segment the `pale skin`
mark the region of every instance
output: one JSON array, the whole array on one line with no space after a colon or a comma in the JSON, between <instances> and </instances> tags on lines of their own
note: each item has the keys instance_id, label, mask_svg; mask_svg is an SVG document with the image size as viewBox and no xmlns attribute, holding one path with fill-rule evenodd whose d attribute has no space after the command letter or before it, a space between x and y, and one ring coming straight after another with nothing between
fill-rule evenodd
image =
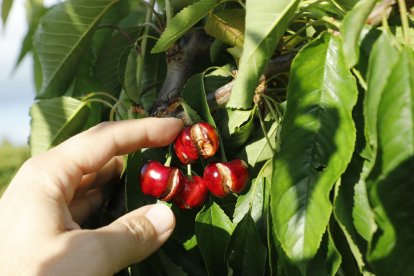
<instances>
[{"instance_id":1,"label":"pale skin","mask_svg":"<svg viewBox=\"0 0 414 276\"><path fill-rule=\"evenodd\" d=\"M101 124L71 138L54 148L30 159L21 167L0 200L0 275L112 275L126 266L143 260L163 244L171 234L175 225L174 215L167 206L160 204L145 206L126 214L109 225L95 230L86 230L79 227L103 202L102 188L118 179L123 169L122 155L147 147L158 147L171 144L183 126L180 120L148 118L144 119Z\"/></svg>"}]
</instances>

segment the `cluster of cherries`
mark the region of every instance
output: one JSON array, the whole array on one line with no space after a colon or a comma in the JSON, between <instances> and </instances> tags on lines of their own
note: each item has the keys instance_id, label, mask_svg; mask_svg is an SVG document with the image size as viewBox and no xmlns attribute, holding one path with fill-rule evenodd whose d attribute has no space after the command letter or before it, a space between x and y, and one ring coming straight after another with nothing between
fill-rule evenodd
<instances>
[{"instance_id":1,"label":"cluster of cherries","mask_svg":"<svg viewBox=\"0 0 414 276\"><path fill-rule=\"evenodd\" d=\"M153 196L164 201L174 201L181 209L189 209L203 205L207 197L208 191L218 197L224 197L228 195L232 192L237 193L241 192L245 187L249 178L247 164L242 160L236 159L229 162L216 162L208 164L204 170L203 177L190 175L186 176L177 168L162 165L161 163L155 161L151 161L144 165L141 171L140 180L141 189L144 194ZM189 164L193 163L201 157L206 158L212 157L217 151L219 146L219 141L218 134L215 128L208 123L202 122L184 128L177 137L174 144L174 150L179 160L184 164Z\"/></svg>"}]
</instances>

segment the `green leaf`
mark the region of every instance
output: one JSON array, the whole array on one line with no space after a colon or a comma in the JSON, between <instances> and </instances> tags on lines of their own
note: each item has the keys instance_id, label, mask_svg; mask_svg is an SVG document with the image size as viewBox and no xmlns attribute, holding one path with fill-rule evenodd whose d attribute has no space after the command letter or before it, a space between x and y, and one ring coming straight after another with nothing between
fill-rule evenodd
<instances>
[{"instance_id":1,"label":"green leaf","mask_svg":"<svg viewBox=\"0 0 414 276\"><path fill-rule=\"evenodd\" d=\"M337 221L345 237L349 247L361 273L365 272L366 266L365 261L363 253L365 253L366 249L366 245L358 234L353 223L352 211L354 207L353 204L353 197L357 196L356 192L351 184L354 184L350 180L346 180L353 176L347 176L343 178L343 183L338 182L335 188L334 205L334 214ZM365 193L366 196L366 190Z\"/></svg>"},{"instance_id":2,"label":"green leaf","mask_svg":"<svg viewBox=\"0 0 414 276\"><path fill-rule=\"evenodd\" d=\"M347 13L345 17L341 26L341 33L343 37L344 45L344 52L346 59L347 66L351 68L357 64L359 56L359 51L360 37L363 29L365 25L365 22L371 12L375 6L377 0L361 0L355 5L351 11Z\"/></svg>"},{"instance_id":3,"label":"green leaf","mask_svg":"<svg viewBox=\"0 0 414 276\"><path fill-rule=\"evenodd\" d=\"M129 73L125 72L129 55L134 55L130 52L135 50L131 47L132 42L127 39L121 32L115 32L112 36L103 46L99 52L95 64L94 71L94 75L101 85L101 89L115 96L119 96L123 83L126 87L125 83ZM127 32L132 39L136 39L139 33L139 29L134 29Z\"/></svg>"},{"instance_id":4,"label":"green leaf","mask_svg":"<svg viewBox=\"0 0 414 276\"><path fill-rule=\"evenodd\" d=\"M392 44L390 36L387 32L383 32L374 45L370 55L367 76L367 90L364 102L364 114L366 138L369 146L372 150L373 156L368 156L374 160L377 149L377 117L379 105L384 88L387 83L388 78L392 72L394 66L398 59L398 52Z\"/></svg>"},{"instance_id":5,"label":"green leaf","mask_svg":"<svg viewBox=\"0 0 414 276\"><path fill-rule=\"evenodd\" d=\"M207 94L211 93L226 83L227 78L216 76L209 76L205 77L205 73L204 72L192 76L187 82L184 86L181 92L183 100L194 110L200 115L203 120L215 126L217 126L211 114L206 97Z\"/></svg>"},{"instance_id":6,"label":"green leaf","mask_svg":"<svg viewBox=\"0 0 414 276\"><path fill-rule=\"evenodd\" d=\"M414 81L412 77L414 73L414 54L411 48L405 47L399 55L398 61L392 69L386 84L379 104L377 122L379 149L374 169L381 172L378 176L374 174L373 183L370 187L370 198L375 211L377 223L379 227L373 238L369 259L373 264L377 275L410 275L414 273L414 264L411 257L414 253L414 215L412 211L414 207L413 193L414 189L414 179L412 175L414 168L414 132L413 128L414 122Z\"/></svg>"},{"instance_id":7,"label":"green leaf","mask_svg":"<svg viewBox=\"0 0 414 276\"><path fill-rule=\"evenodd\" d=\"M242 159L246 161L250 166L255 167L259 163L271 159L273 156L272 148L276 148L276 136L280 127L280 123L276 121L271 122L265 122L265 125L268 130L268 137L272 144L270 147L265 137L263 137L263 133L259 129L254 132L255 133L249 142L245 146L238 154L237 156Z\"/></svg>"},{"instance_id":8,"label":"green leaf","mask_svg":"<svg viewBox=\"0 0 414 276\"><path fill-rule=\"evenodd\" d=\"M145 109L149 108L153 104L158 92L162 89L163 81L166 77L167 67L165 55L164 53L158 54L150 54L150 50L153 44L155 43L151 40L147 40L147 53L144 62L143 70L142 87L141 89L142 91L140 95L141 97L141 103Z\"/></svg>"},{"instance_id":9,"label":"green leaf","mask_svg":"<svg viewBox=\"0 0 414 276\"><path fill-rule=\"evenodd\" d=\"M330 192L334 184L345 170L351 158L354 147L356 136L355 126L352 117L352 111L357 99L357 89L355 80L346 66L340 38L324 33L320 38L305 46L296 57L292 64L287 97L287 105L280 136L280 150L276 154L273 160L272 197L271 208L275 232L286 254L293 262L302 267L306 261L312 258L316 254L330 217L332 208L329 198Z\"/></svg>"},{"instance_id":10,"label":"green leaf","mask_svg":"<svg viewBox=\"0 0 414 276\"><path fill-rule=\"evenodd\" d=\"M45 151L81 131L88 118L89 112L89 105L85 102L80 101L76 99L68 97L61 97L48 100L41 100L32 105L30 109L31 123L30 145L31 155L33 156Z\"/></svg>"},{"instance_id":11,"label":"green leaf","mask_svg":"<svg viewBox=\"0 0 414 276\"><path fill-rule=\"evenodd\" d=\"M358 268L360 273L365 274L369 268L365 259L368 243L376 229L376 224L374 220L374 214L368 201L367 189L365 181L373 162L366 158L366 142L364 130L363 109L364 93L359 93L358 101L353 111L353 116L356 126L357 136L355 149L351 161L341 179L336 185L333 202L333 211L336 222L334 229L340 249L343 251L343 257L344 261L343 266L347 266L345 273L352 273L349 271L353 266L356 274ZM349 264L350 262L357 265L358 267Z\"/></svg>"},{"instance_id":12,"label":"green leaf","mask_svg":"<svg viewBox=\"0 0 414 276\"><path fill-rule=\"evenodd\" d=\"M243 9L226 9L216 13L210 12L207 21L205 25L205 30L207 34L220 40L231 46L243 47L244 40L245 10Z\"/></svg>"},{"instance_id":13,"label":"green leaf","mask_svg":"<svg viewBox=\"0 0 414 276\"><path fill-rule=\"evenodd\" d=\"M183 108L185 114L186 120L187 121L191 124L194 124L202 121L200 117L195 110L191 108L188 104L183 101L182 100L181 105Z\"/></svg>"},{"instance_id":14,"label":"green leaf","mask_svg":"<svg viewBox=\"0 0 414 276\"><path fill-rule=\"evenodd\" d=\"M157 53L165 51L194 25L204 17L208 14L208 12L216 6L221 0L200 0L188 6L175 15L169 23L159 39L152 49L150 53Z\"/></svg>"},{"instance_id":15,"label":"green leaf","mask_svg":"<svg viewBox=\"0 0 414 276\"><path fill-rule=\"evenodd\" d=\"M17 68L25 56L32 50L33 46L33 37L38 27L41 17L46 13L47 9L43 5L43 1L42 0L38 1L26 1L26 13L30 14L28 23L29 27L27 32L22 42L20 52L16 62L15 68Z\"/></svg>"},{"instance_id":16,"label":"green leaf","mask_svg":"<svg viewBox=\"0 0 414 276\"><path fill-rule=\"evenodd\" d=\"M10 11L13 4L13 0L3 0L1 8L1 12L3 25L3 29L5 27L9 14Z\"/></svg>"},{"instance_id":17,"label":"green leaf","mask_svg":"<svg viewBox=\"0 0 414 276\"><path fill-rule=\"evenodd\" d=\"M175 12L177 12L190 5L193 4L199 0L170 0L171 4L172 7Z\"/></svg>"},{"instance_id":18,"label":"green leaf","mask_svg":"<svg viewBox=\"0 0 414 276\"><path fill-rule=\"evenodd\" d=\"M218 111L218 115L216 117L220 118L221 116L222 120L218 124L218 128L220 129L220 133L221 137L225 140L227 145L226 150L229 152L237 150L249 139L254 129L254 121L256 109L248 110L239 110L223 109Z\"/></svg>"},{"instance_id":19,"label":"green leaf","mask_svg":"<svg viewBox=\"0 0 414 276\"><path fill-rule=\"evenodd\" d=\"M358 3L359 0L336 0L333 2L335 2L346 9L347 10L349 10L353 8L356 3Z\"/></svg>"},{"instance_id":20,"label":"green leaf","mask_svg":"<svg viewBox=\"0 0 414 276\"><path fill-rule=\"evenodd\" d=\"M259 3L255 1L246 1L246 22L243 51L235 84L232 90L232 94L227 106L234 109L248 109L252 106L254 91L269 59L273 54L279 40L284 33L288 24L293 17L296 9L300 1L296 0L285 0L281 1L263 0Z\"/></svg>"},{"instance_id":21,"label":"green leaf","mask_svg":"<svg viewBox=\"0 0 414 276\"><path fill-rule=\"evenodd\" d=\"M233 223L237 224L249 213L253 220L257 223L260 221L267 220L264 216L265 200L265 185L271 185L272 164L270 159L262 168L257 177L253 180L250 188L247 193L240 194L237 200L236 206L234 212L233 219Z\"/></svg>"},{"instance_id":22,"label":"green leaf","mask_svg":"<svg viewBox=\"0 0 414 276\"><path fill-rule=\"evenodd\" d=\"M306 271L306 275L312 276L329 275L333 276L337 274L339 268L342 261L342 258L340 253L336 247L330 232L328 228L322 239L321 245L315 257L310 261Z\"/></svg>"},{"instance_id":23,"label":"green leaf","mask_svg":"<svg viewBox=\"0 0 414 276\"><path fill-rule=\"evenodd\" d=\"M237 225L231 237L226 253L229 266L232 270L233 275L264 275L267 254L266 249L259 237L256 229L255 222L252 218L249 211Z\"/></svg>"},{"instance_id":24,"label":"green leaf","mask_svg":"<svg viewBox=\"0 0 414 276\"><path fill-rule=\"evenodd\" d=\"M38 98L46 98L61 95L65 93L72 80L73 76L76 72L79 65L82 61L83 54L91 40L91 36L100 20L108 11L112 7L119 1L117 0L73 0L59 4L54 7L42 18L41 23L35 37L35 46L42 64L43 80L42 88Z\"/></svg>"},{"instance_id":25,"label":"green leaf","mask_svg":"<svg viewBox=\"0 0 414 276\"><path fill-rule=\"evenodd\" d=\"M135 152L128 154L126 161L126 166L125 189L125 203L127 212L134 210L146 204L152 203L156 200L147 196L142 193L139 187L139 178L141 169L144 164L144 159L143 155L140 150Z\"/></svg>"},{"instance_id":26,"label":"green leaf","mask_svg":"<svg viewBox=\"0 0 414 276\"><path fill-rule=\"evenodd\" d=\"M40 61L36 51L34 50L32 51L33 55L33 68L32 66L33 73L33 77L36 93L37 96L39 92L40 94L40 91L42 83L42 73Z\"/></svg>"},{"instance_id":27,"label":"green leaf","mask_svg":"<svg viewBox=\"0 0 414 276\"><path fill-rule=\"evenodd\" d=\"M199 248L206 264L209 275L227 275L227 269L224 258L227 245L229 243L231 234L234 228L233 224L221 208L215 202L209 201L197 215L196 220L195 231Z\"/></svg>"},{"instance_id":28,"label":"green leaf","mask_svg":"<svg viewBox=\"0 0 414 276\"><path fill-rule=\"evenodd\" d=\"M137 70L137 59L138 57L136 49L133 47L130 51L127 60L124 78L124 86L126 93L130 99L139 99L140 89L139 85L138 85L136 76Z\"/></svg>"}]
</instances>

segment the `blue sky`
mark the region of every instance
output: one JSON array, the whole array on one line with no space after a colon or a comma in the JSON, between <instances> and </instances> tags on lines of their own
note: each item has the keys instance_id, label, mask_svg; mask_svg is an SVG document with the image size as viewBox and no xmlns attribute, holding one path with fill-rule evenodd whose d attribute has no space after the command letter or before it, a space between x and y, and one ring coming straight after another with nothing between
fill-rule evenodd
<instances>
[{"instance_id":1,"label":"blue sky","mask_svg":"<svg viewBox=\"0 0 414 276\"><path fill-rule=\"evenodd\" d=\"M30 118L28 114L30 105L33 103L35 95L31 69L32 66L30 57L26 58L19 68L12 74L13 69L20 49L21 42L26 32L27 28L25 19L24 0L15 0L5 29L1 24L0 33L0 126L0 142L5 139L17 145L26 144L28 140L30 124Z\"/></svg>"}]
</instances>

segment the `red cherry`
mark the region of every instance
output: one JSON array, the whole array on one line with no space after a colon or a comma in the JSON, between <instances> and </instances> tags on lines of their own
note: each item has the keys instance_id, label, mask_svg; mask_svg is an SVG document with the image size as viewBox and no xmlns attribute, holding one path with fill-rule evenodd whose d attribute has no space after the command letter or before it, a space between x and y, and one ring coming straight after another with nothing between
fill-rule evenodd
<instances>
[{"instance_id":1,"label":"red cherry","mask_svg":"<svg viewBox=\"0 0 414 276\"><path fill-rule=\"evenodd\" d=\"M243 160L237 159L226 163L211 163L207 165L204 171L204 179L208 189L214 195L218 197L224 197L231 193L229 192L240 193L244 189L246 185L249 178L247 164Z\"/></svg>"},{"instance_id":2,"label":"red cherry","mask_svg":"<svg viewBox=\"0 0 414 276\"><path fill-rule=\"evenodd\" d=\"M219 145L219 141L218 134L215 128L209 124L204 122L199 122L201 123L196 124L191 127L191 138L193 142L196 146L198 150L200 155L204 158L208 158L213 156L217 152Z\"/></svg>"},{"instance_id":3,"label":"red cherry","mask_svg":"<svg viewBox=\"0 0 414 276\"><path fill-rule=\"evenodd\" d=\"M187 164L192 163L198 159L200 155L204 158L208 158L214 155L218 151L219 141L218 134L215 128L209 124L204 122L203 122L187 127L183 129L177 137L174 146L175 152L177 156L183 164Z\"/></svg>"},{"instance_id":4,"label":"red cherry","mask_svg":"<svg viewBox=\"0 0 414 276\"><path fill-rule=\"evenodd\" d=\"M196 147L191 138L191 126L188 126L183 129L180 133L176 139L174 146L175 152L180 161L184 164L187 164L192 163L196 160L197 160L199 156L198 151Z\"/></svg>"},{"instance_id":5,"label":"red cherry","mask_svg":"<svg viewBox=\"0 0 414 276\"><path fill-rule=\"evenodd\" d=\"M192 176L184 179L184 187L180 194L175 197L174 202L182 209L189 209L197 207L203 205L206 200L208 192L207 187L203 178L198 176Z\"/></svg>"},{"instance_id":6,"label":"red cherry","mask_svg":"<svg viewBox=\"0 0 414 276\"><path fill-rule=\"evenodd\" d=\"M181 171L176 168L171 167L167 167L158 162L154 161L150 161L142 167L140 177L140 181L141 189L144 194L153 196L159 198L160 200L167 201L171 200L174 196L181 192L183 179L183 175Z\"/></svg>"}]
</instances>

